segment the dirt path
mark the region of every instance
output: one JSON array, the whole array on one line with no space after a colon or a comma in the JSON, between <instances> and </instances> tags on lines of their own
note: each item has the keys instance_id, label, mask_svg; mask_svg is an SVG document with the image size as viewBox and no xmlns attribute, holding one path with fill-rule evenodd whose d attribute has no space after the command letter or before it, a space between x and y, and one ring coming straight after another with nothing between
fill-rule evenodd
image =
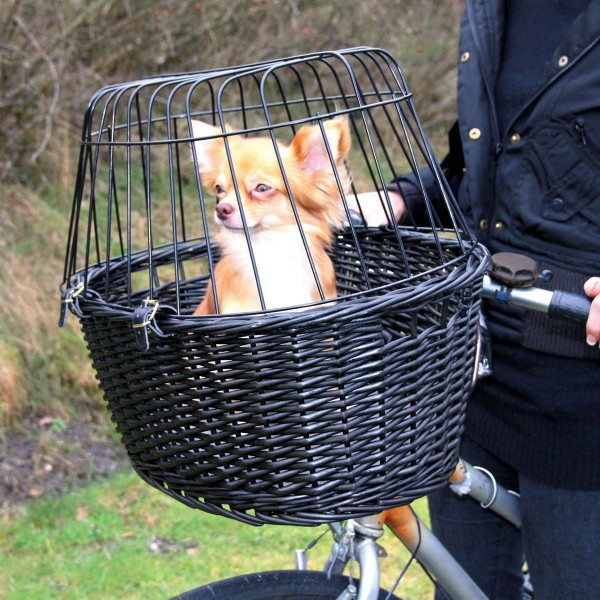
<instances>
[{"instance_id":1,"label":"dirt path","mask_svg":"<svg viewBox=\"0 0 600 600\"><path fill-rule=\"evenodd\" d=\"M25 499L57 495L77 484L85 482L99 476L105 476L126 465L127 461L123 448L100 433L97 425L89 420L80 420L66 424L59 420L47 419L25 421L19 432L0 432L0 511L12 511Z\"/></svg>"}]
</instances>

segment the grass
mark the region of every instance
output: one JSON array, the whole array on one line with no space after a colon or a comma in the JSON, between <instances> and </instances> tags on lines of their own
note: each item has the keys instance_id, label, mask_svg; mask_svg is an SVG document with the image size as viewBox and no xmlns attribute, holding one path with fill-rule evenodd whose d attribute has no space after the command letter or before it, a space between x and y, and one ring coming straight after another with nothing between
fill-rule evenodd
<instances>
[{"instance_id":1,"label":"grass","mask_svg":"<svg viewBox=\"0 0 600 600\"><path fill-rule=\"evenodd\" d=\"M16 517L5 516L0 525L0 555L3 567L0 571L0 597L15 600L47 599L163 599L208 582L247 572L293 567L293 549L304 548L327 527L305 528L271 526L253 527L190 509L145 484L133 473L122 473L90 486L75 490L59 498L37 500L26 503ZM383 561L383 585L390 586L407 559L407 554L390 534L381 541L390 556ZM416 566L410 569L397 594L408 600L423 600L431 597L431 584ZM329 550L331 540L327 535L309 554L309 568L320 569ZM416 508L423 515L427 510L422 500Z\"/></svg>"}]
</instances>

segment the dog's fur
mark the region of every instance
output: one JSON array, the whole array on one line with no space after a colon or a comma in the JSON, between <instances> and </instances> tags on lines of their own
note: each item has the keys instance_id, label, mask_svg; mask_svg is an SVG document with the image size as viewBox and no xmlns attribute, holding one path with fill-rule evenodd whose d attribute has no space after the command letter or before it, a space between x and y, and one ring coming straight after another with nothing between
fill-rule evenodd
<instances>
[{"instance_id":1,"label":"dog's fur","mask_svg":"<svg viewBox=\"0 0 600 600\"><path fill-rule=\"evenodd\" d=\"M221 130L200 121L191 121L195 138L217 137L195 140L196 156L203 184L217 195L215 218L218 228L215 240L221 251L221 257L214 270L214 283L216 287L219 313L254 312L262 309L245 231L247 230L256 264L266 310L309 304L322 299L315 279L292 207L292 203L296 208L325 298L336 298L336 286L334 268L326 251L331 244L334 229L342 225L345 215L338 185L321 130L319 126L305 126L298 131L289 146L277 144L291 194L290 198L271 138L266 136L246 137L235 134L227 136L234 174L231 170ZM324 122L323 126L343 189L347 191L349 183L344 161L350 149L350 134L347 118L339 117ZM205 315L217 313L210 281L204 298L194 314ZM239 203L235 189L234 180L239 190Z\"/></svg>"}]
</instances>

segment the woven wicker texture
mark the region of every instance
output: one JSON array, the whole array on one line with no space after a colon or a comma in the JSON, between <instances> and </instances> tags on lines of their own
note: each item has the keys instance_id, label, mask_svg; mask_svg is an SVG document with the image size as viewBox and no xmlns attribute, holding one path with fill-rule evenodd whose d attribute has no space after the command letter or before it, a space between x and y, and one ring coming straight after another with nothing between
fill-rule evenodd
<instances>
[{"instance_id":1,"label":"woven wicker texture","mask_svg":"<svg viewBox=\"0 0 600 600\"><path fill-rule=\"evenodd\" d=\"M364 296L318 310L251 317L221 316L209 323L167 314L157 317L158 335L152 335L151 352L139 351L131 326L131 314L120 314L100 301L80 300L85 336L108 404L134 466L143 478L188 505L256 524L264 522L310 524L368 514L408 502L441 486L454 468L476 347L478 295L471 290L482 273L482 255L475 253L459 261L452 274L428 275L421 281L374 297ZM415 249L414 261L428 254L427 238L418 234L412 244L407 233L407 245ZM377 257L390 232L374 236ZM350 259L341 239L341 265ZM456 242L448 242L450 252L457 249ZM346 284L351 289L356 282L350 277Z\"/></svg>"},{"instance_id":2,"label":"woven wicker texture","mask_svg":"<svg viewBox=\"0 0 600 600\"><path fill-rule=\"evenodd\" d=\"M166 76L104 88L92 99L84 120L82 146L63 281L63 305L80 318L93 363L111 413L133 465L143 479L186 505L254 524L273 523L309 525L371 514L409 502L443 485L455 465L467 398L473 377L481 285L488 254L470 237L426 141L399 67L384 51L354 49L205 73ZM321 122L343 112L351 120L354 154L347 159L354 192L384 188L386 172L408 171L420 176L423 205L419 215L408 213L402 227L369 228L351 225L336 231L330 254L336 273L338 298L313 305L242 314L191 315L204 296L219 257L209 216L215 205L194 173L188 130L190 116L236 123L282 136L312 119ZM428 169L442 201L432 204L420 174Z\"/></svg>"}]
</instances>

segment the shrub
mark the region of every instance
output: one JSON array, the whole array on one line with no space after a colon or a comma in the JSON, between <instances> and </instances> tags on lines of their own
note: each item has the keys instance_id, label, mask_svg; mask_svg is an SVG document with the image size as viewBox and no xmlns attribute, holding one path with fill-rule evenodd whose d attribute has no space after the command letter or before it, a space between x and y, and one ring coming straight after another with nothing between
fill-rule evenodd
<instances>
[{"instance_id":1,"label":"shrub","mask_svg":"<svg viewBox=\"0 0 600 600\"><path fill-rule=\"evenodd\" d=\"M78 141L85 106L94 91L105 84L162 73L201 70L321 50L367 45L387 48L402 64L426 131L435 148L441 148L446 129L454 114L454 74L456 35L461 4L458 0L357 0L349 4L346 0L201 0L196 1L164 0L68 0L46 3L35 0L7 0L0 28L0 137L6 142L0 145L0 284L4 292L0 315L3 326L0 348L0 426L12 422L25 412L46 412L66 403L79 408L96 406L98 395L84 345L74 328L75 319L70 319L67 331L57 332L58 292L74 182Z\"/></svg>"}]
</instances>

